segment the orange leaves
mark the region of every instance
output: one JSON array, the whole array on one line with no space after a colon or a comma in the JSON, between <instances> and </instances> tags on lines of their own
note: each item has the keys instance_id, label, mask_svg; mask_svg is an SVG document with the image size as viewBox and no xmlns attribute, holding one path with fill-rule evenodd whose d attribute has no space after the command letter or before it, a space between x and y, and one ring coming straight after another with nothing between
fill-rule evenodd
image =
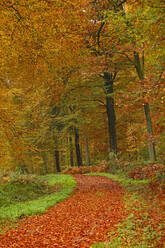
<instances>
[{"instance_id":1,"label":"orange leaves","mask_svg":"<svg viewBox=\"0 0 165 248\"><path fill-rule=\"evenodd\" d=\"M66 169L65 168L62 172L62 174L73 174L71 175L78 174L83 174L91 172L95 173L96 172L109 172L109 166L107 162L106 161L102 161L99 165L95 166L97 165L93 166L88 166L74 167L70 167Z\"/></svg>"},{"instance_id":2,"label":"orange leaves","mask_svg":"<svg viewBox=\"0 0 165 248\"><path fill-rule=\"evenodd\" d=\"M63 202L58 204L56 207L51 208L45 213L39 216L31 217L20 223L19 227L11 229L8 233L0 236L0 247L3 248L15 247L38 248L88 248L94 243L100 241L104 241L106 238L106 234L114 225L118 223L123 216L123 204L121 200L122 192L121 188L117 183L110 179L104 177L94 176L84 176L78 175L74 177L79 185L79 189L75 190L75 194L71 197Z\"/></svg>"}]
</instances>

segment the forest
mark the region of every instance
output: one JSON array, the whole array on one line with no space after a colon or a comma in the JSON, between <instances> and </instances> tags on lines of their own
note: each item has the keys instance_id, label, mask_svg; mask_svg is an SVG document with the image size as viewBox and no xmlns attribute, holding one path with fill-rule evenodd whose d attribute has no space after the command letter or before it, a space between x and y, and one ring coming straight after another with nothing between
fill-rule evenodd
<instances>
[{"instance_id":1,"label":"forest","mask_svg":"<svg viewBox=\"0 0 165 248\"><path fill-rule=\"evenodd\" d=\"M76 175L90 173L91 177L96 173L98 178L103 172L124 187L136 186L138 191L149 190L152 196L156 193L161 205L161 214L163 214L165 194L165 32L165 4L163 0L38 0L0 0L0 141L0 200L5 201L3 184L16 182L21 184L26 182L31 185L29 196L25 197L21 201L31 200L66 188L58 180L76 180L71 183L73 190L76 181L78 185L85 181L84 176L80 177ZM165 247L160 244L151 242L151 236L146 246L127 246L122 247ZM37 245L33 247L65 247L61 245L47 246L43 242L43 246ZM11 197L6 204L10 205L16 199ZM0 224L4 223L0 208ZM101 237L90 243L106 240ZM98 243L98 247L119 247L121 246L104 246ZM32 247L28 246L0 246L1 247ZM136 181L141 180L142 186L136 185ZM57 182L52 183L53 174ZM70 248L78 246L68 243ZM89 247L84 243L81 247ZM39 191L33 191L37 186ZM120 177L127 177L122 181Z\"/></svg>"},{"instance_id":2,"label":"forest","mask_svg":"<svg viewBox=\"0 0 165 248\"><path fill-rule=\"evenodd\" d=\"M0 43L1 41L1 75L0 79L1 89L1 127L0 131L1 141L1 168L10 169L19 168L30 173L37 173L42 174L61 170L68 166L94 163L98 160L105 159L110 152L117 154L122 160L149 160L153 162L157 160L163 160L165 146L164 117L165 105L164 70L165 55L164 42L164 6L163 1L122 1L69 1L36 1L32 0L26 1L16 0L14 1L1 1L0 7L1 23Z\"/></svg>"}]
</instances>

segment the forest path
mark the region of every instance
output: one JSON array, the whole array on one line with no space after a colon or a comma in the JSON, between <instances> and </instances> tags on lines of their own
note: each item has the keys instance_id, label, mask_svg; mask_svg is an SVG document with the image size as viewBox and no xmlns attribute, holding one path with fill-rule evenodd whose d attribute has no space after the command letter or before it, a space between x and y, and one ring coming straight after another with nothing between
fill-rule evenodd
<instances>
[{"instance_id":1,"label":"forest path","mask_svg":"<svg viewBox=\"0 0 165 248\"><path fill-rule=\"evenodd\" d=\"M77 181L78 187L74 192L74 194L69 198L49 209L44 214L26 218L18 227L11 229L5 234L0 236L0 248L74 248L89 248L93 243L106 240L106 233L123 218L124 210L122 199L123 190L119 184L108 178L100 176L75 175L75 180Z\"/></svg>"}]
</instances>

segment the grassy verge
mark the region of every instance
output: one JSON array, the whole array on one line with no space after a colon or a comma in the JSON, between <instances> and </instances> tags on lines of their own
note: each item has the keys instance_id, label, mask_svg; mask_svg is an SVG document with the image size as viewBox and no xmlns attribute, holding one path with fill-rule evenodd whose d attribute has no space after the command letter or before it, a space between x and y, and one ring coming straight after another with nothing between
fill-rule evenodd
<instances>
[{"instance_id":1,"label":"grassy verge","mask_svg":"<svg viewBox=\"0 0 165 248\"><path fill-rule=\"evenodd\" d=\"M106 173L88 173L88 175L94 175L105 176L114 180L117 182L126 189L132 192L141 188L142 184L144 187L144 185L149 183L150 181L150 179L138 180L133 180L122 175L117 175Z\"/></svg>"},{"instance_id":2,"label":"grassy verge","mask_svg":"<svg viewBox=\"0 0 165 248\"><path fill-rule=\"evenodd\" d=\"M113 175L105 173L93 173L89 175L96 175L105 176L113 179L118 182L125 189L125 193L123 199L128 215L126 219L121 223L117 225L114 229L107 234L107 241L103 243L92 244L92 248L122 248L126 247L131 248L161 248L165 247L164 243L165 239L164 232L165 234L165 224L164 219L165 216L163 212L162 213L153 197L149 198L150 194L148 184L151 180L135 180L129 179L123 176L117 175Z\"/></svg>"},{"instance_id":3,"label":"grassy verge","mask_svg":"<svg viewBox=\"0 0 165 248\"><path fill-rule=\"evenodd\" d=\"M47 195L40 196L40 197L34 200L30 200L23 202L16 202L7 206L4 206L6 205L0 207L0 224L3 225L7 221L14 222L19 218L26 216L43 213L45 210L59 202L67 198L72 192L76 185L76 183L72 176L68 175L57 175L51 174L53 175L47 175L42 177L46 182L47 180L48 185L53 185L58 184L56 185L61 185L60 190L54 193L50 193Z\"/></svg>"}]
</instances>

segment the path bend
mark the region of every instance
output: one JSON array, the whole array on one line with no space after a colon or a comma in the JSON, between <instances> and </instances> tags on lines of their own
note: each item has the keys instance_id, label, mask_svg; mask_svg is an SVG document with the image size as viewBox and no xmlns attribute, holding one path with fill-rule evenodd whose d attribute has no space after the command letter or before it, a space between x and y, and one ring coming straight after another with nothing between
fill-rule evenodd
<instances>
[{"instance_id":1,"label":"path bend","mask_svg":"<svg viewBox=\"0 0 165 248\"><path fill-rule=\"evenodd\" d=\"M75 180L77 181L78 187L74 192L74 194L64 201L49 209L43 214L35 216L29 217L16 228L11 229L3 235L0 235L0 248L89 248L94 242L103 241L106 239L106 233L113 228L115 224L119 223L123 217L124 213L124 209L122 199L123 190L119 184L111 179L105 177L99 176L76 175Z\"/></svg>"}]
</instances>

